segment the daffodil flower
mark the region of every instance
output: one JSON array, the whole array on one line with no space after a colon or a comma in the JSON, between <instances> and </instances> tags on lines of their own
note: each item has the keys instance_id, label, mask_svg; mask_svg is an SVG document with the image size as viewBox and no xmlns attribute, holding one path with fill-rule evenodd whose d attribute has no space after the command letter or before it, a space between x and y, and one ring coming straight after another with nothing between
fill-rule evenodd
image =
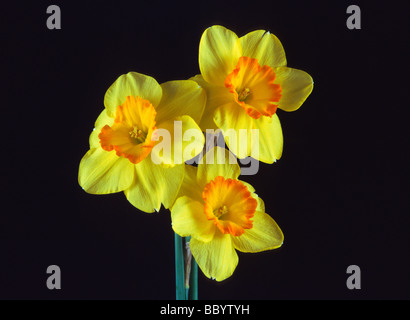
<instances>
[{"instance_id":1,"label":"daffodil flower","mask_svg":"<svg viewBox=\"0 0 410 320\"><path fill-rule=\"evenodd\" d=\"M252 129L259 129L259 151L258 160L267 163L272 163L282 156L283 140L282 131L279 119L276 113L277 108L287 111L294 111L298 109L310 94L313 88L313 81L309 74L300 70L288 68L284 50L282 44L276 36L264 30L253 31L240 38L233 32L221 26L214 26L209 28L203 33L199 47L199 63L201 74L191 78L206 89L208 97L204 115L199 126L204 130L221 128L223 132L245 130L247 134L247 139L240 139L239 133L232 143L225 135L227 146L241 159L251 155L251 149L257 147L258 141L252 137ZM241 148L244 142L248 143L246 147Z\"/></svg>"},{"instance_id":2,"label":"daffodil flower","mask_svg":"<svg viewBox=\"0 0 410 320\"><path fill-rule=\"evenodd\" d=\"M79 183L86 192L93 194L107 194L123 191L130 203L140 210L147 212L159 211L162 202L165 208L169 208L175 200L184 177L184 164L175 162L173 156L168 156L169 164L157 164L161 152L155 146L160 143L158 133L160 129L167 130L177 141L171 140L172 155L183 152L188 142L182 139L182 135L190 129L201 132L197 124L200 120L205 106L206 95L196 82L189 80L167 82L160 85L151 77L133 71L118 78L105 94L104 102L105 108L95 122L95 128L89 139L90 149L81 160L79 171ZM201 137L190 144L192 151L192 157L199 153L203 146L204 140L202 132ZM175 122L179 124L181 132L177 134L173 132Z\"/></svg>"},{"instance_id":3,"label":"daffodil flower","mask_svg":"<svg viewBox=\"0 0 410 320\"><path fill-rule=\"evenodd\" d=\"M199 266L206 276L221 281L232 275L238 263L238 257L236 250L244 252L258 252L278 248L283 244L283 233L275 222L265 211L263 200L257 196L253 187L247 183L238 179L240 168L237 163L231 163L233 155L223 148L217 147L208 151L205 162L197 167L187 166L184 181L180 190L180 195L171 209L172 226L174 231L182 237L191 236L190 249ZM221 158L225 159L224 163L219 163Z\"/></svg>"}]
</instances>

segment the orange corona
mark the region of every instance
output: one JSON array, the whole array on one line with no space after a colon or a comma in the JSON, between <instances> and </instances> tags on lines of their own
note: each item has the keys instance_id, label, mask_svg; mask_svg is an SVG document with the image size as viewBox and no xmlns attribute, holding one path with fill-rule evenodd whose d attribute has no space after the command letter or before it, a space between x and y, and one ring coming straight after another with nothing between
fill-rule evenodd
<instances>
[{"instance_id":1,"label":"orange corona","mask_svg":"<svg viewBox=\"0 0 410 320\"><path fill-rule=\"evenodd\" d=\"M225 85L234 96L235 101L241 106L242 106L249 116L255 119L258 119L262 116L266 116L271 117L276 112L281 95L281 86L278 84L274 84L275 74L272 68L266 65L264 66L260 66L257 59L246 57L241 57L238 62L235 69L225 78Z\"/></svg>"},{"instance_id":2,"label":"orange corona","mask_svg":"<svg viewBox=\"0 0 410 320\"><path fill-rule=\"evenodd\" d=\"M251 219L254 215L257 206L257 202L251 195L251 193L243 183L237 180L231 179L226 179L222 176L218 176L207 184L204 189L202 196L204 200L204 211L207 219L213 221L220 231L225 234L230 234L234 236L241 236L245 231L245 229L251 229L253 225Z\"/></svg>"},{"instance_id":3,"label":"orange corona","mask_svg":"<svg viewBox=\"0 0 410 320\"><path fill-rule=\"evenodd\" d=\"M152 104L148 101L139 97L127 96L125 102L121 105L117 107L114 123L111 127L106 125L102 128L99 137L101 146L104 150L109 151L115 150L117 156L128 158L130 162L136 164L142 161L151 151L156 142L151 139L156 123L155 119L156 115L156 111Z\"/></svg>"}]
</instances>

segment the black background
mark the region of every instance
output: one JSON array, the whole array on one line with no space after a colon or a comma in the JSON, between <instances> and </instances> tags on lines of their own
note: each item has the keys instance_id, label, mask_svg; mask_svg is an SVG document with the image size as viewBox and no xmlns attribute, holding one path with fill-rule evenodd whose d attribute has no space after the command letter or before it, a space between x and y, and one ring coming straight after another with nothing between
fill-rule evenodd
<instances>
[{"instance_id":1,"label":"black background","mask_svg":"<svg viewBox=\"0 0 410 320\"><path fill-rule=\"evenodd\" d=\"M291 113L277 111L282 124L285 144L283 158L273 165L260 164L259 175L243 178L253 185L266 204L267 211L281 227L285 235L284 246L278 250L254 254L239 254L239 264L233 276L220 284L199 274L199 299L410 299L408 152L409 146L408 126L409 90L408 72L409 6L404 2L320 1L193 1L188 4L175 1L117 1L113 2L28 1L2 7L1 29L2 139L0 243L0 299L175 299L174 278L173 237L169 212L165 210L155 214L143 214L128 203L123 193L100 196L86 194L77 183L79 161L88 149L88 138L96 118L102 110L105 91L122 74L133 71L153 76L159 82L188 78L198 73L198 46L202 31L215 24L223 25L241 36L256 29L271 30L284 44L289 67L302 69L313 76L315 89L299 111ZM53 264L60 266L62 273L62 289L50 291L46 288L47 267ZM48 30L46 10L49 4L59 5L62 13L62 30ZM362 12L362 30L348 30L346 8L351 4L359 5ZM362 276L362 290L349 290L346 286L348 265L359 265Z\"/></svg>"}]
</instances>

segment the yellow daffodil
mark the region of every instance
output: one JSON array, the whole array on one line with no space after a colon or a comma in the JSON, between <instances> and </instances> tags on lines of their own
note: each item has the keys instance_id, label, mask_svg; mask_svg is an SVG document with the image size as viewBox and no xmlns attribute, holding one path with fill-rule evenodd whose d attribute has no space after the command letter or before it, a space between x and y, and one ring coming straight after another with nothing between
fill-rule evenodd
<instances>
[{"instance_id":1,"label":"yellow daffodil","mask_svg":"<svg viewBox=\"0 0 410 320\"><path fill-rule=\"evenodd\" d=\"M95 128L89 139L90 149L81 160L79 171L79 183L86 192L94 194L107 194L123 191L131 204L143 211L148 212L159 211L161 203L168 209L175 200L184 177L184 166L183 162L174 161L177 154L182 153L189 143L181 137L190 129L201 132L196 122L200 121L206 101L206 94L195 82L190 80L166 82L160 85L151 77L133 72L119 77L107 91L104 100L105 109L101 113L95 123ZM168 156L168 165L158 164L161 159L161 150L155 147L160 143L158 133L161 129L171 133L170 147L172 156ZM203 134L200 138L190 143L193 157L201 151L204 143ZM179 124L179 132L173 129L175 122Z\"/></svg>"},{"instance_id":2,"label":"yellow daffodil","mask_svg":"<svg viewBox=\"0 0 410 320\"><path fill-rule=\"evenodd\" d=\"M229 164L233 157L229 158L229 151L222 148L217 147L208 151L205 161L197 167L187 166L184 180L178 197L171 210L172 224L174 231L182 237L191 236L190 249L199 266L206 276L221 281L231 276L238 263L238 256L236 250L244 252L258 252L278 248L283 244L283 236L282 232L276 223L265 211L263 200L257 196L252 186L238 179L240 168L237 163ZM221 158L225 159L224 164L219 163Z\"/></svg>"},{"instance_id":3,"label":"yellow daffodil","mask_svg":"<svg viewBox=\"0 0 410 320\"><path fill-rule=\"evenodd\" d=\"M201 74L192 78L206 90L208 97L204 115L199 126L204 130L221 128L223 132L245 130L247 135L244 140L239 134L234 138L225 138L227 145L241 159L251 155L251 149L255 147L259 139L259 150L258 160L268 163L272 163L282 155L283 139L281 126L276 112L277 108L287 111L294 111L298 109L310 94L313 88L313 81L309 74L300 70L288 68L284 50L280 41L275 35L263 30L253 31L240 38L233 32L221 26L214 26L209 28L203 33L199 47L199 63ZM252 129L259 129L259 138L252 138ZM240 148L246 142L246 147Z\"/></svg>"}]
</instances>

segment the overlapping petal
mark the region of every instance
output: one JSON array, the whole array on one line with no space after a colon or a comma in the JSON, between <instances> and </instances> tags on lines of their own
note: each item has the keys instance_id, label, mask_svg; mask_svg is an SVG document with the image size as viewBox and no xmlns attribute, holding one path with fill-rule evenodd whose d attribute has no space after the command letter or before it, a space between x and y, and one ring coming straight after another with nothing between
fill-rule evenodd
<instances>
[{"instance_id":1,"label":"overlapping petal","mask_svg":"<svg viewBox=\"0 0 410 320\"><path fill-rule=\"evenodd\" d=\"M232 153L225 149L220 147L215 147L207 152L204 158L203 157L203 162L198 165L197 176L197 180L199 187L202 190L205 185L212 180L219 176L221 176L227 179L237 179L240 174L240 168L235 158Z\"/></svg>"},{"instance_id":2,"label":"overlapping petal","mask_svg":"<svg viewBox=\"0 0 410 320\"><path fill-rule=\"evenodd\" d=\"M90 148L95 148L100 147L100 140L98 136L100 134L101 130L105 125L112 126L115 118L109 115L106 109L104 109L100 114L97 119L95 123L94 128L90 136L89 140Z\"/></svg>"},{"instance_id":3,"label":"overlapping petal","mask_svg":"<svg viewBox=\"0 0 410 320\"><path fill-rule=\"evenodd\" d=\"M198 201L193 200L186 196L182 197L178 198L172 208L171 219L172 217L172 226L174 231L181 236L185 237L187 236L191 236L203 242L208 242L213 239L216 229L215 224L208 220L204 212L204 205Z\"/></svg>"},{"instance_id":4,"label":"overlapping petal","mask_svg":"<svg viewBox=\"0 0 410 320\"><path fill-rule=\"evenodd\" d=\"M198 85L205 89L207 97L205 112L203 114L199 125L205 133L207 129L211 129L215 130L218 129L214 121L214 114L217 108L225 104L232 102L232 96L227 88L223 85L214 85L205 81L202 75L197 75L191 79L198 83Z\"/></svg>"},{"instance_id":5,"label":"overlapping petal","mask_svg":"<svg viewBox=\"0 0 410 320\"><path fill-rule=\"evenodd\" d=\"M160 103L156 109L157 113L156 121L159 125L162 121L167 121L171 119L185 115L190 116L193 120L199 124L205 107L206 98L206 94L205 90L198 86L197 82L190 80L179 80L175 81L171 81L161 84L162 92L162 98Z\"/></svg>"},{"instance_id":6,"label":"overlapping petal","mask_svg":"<svg viewBox=\"0 0 410 320\"><path fill-rule=\"evenodd\" d=\"M226 143L231 151L239 158L242 159L251 154L251 150L252 118L248 116L245 110L235 102L232 102L217 109L214 115L214 120L218 127L222 130Z\"/></svg>"},{"instance_id":7,"label":"overlapping petal","mask_svg":"<svg viewBox=\"0 0 410 320\"><path fill-rule=\"evenodd\" d=\"M283 242L284 238L283 234L281 230L274 220L267 214L262 211L256 211L253 218L253 228L245 230L245 233L239 237L233 237L233 242L236 249L243 252L254 252L252 253L268 250L275 249L281 246Z\"/></svg>"},{"instance_id":8,"label":"overlapping petal","mask_svg":"<svg viewBox=\"0 0 410 320\"><path fill-rule=\"evenodd\" d=\"M104 104L110 116L114 115L118 106L123 104L127 96L139 97L149 101L155 107L157 107L161 100L162 95L162 91L161 87L155 79L149 76L134 72L130 72L120 76L110 87L107 91L104 98Z\"/></svg>"},{"instance_id":9,"label":"overlapping petal","mask_svg":"<svg viewBox=\"0 0 410 320\"><path fill-rule=\"evenodd\" d=\"M280 122L277 114L273 114L272 118L264 117L259 118L252 121L253 129L257 129L259 132L258 137L258 141L253 141L252 144L254 147L259 142L259 155L258 159L263 162L268 163L272 163L281 158L283 149L283 136Z\"/></svg>"},{"instance_id":10,"label":"overlapping petal","mask_svg":"<svg viewBox=\"0 0 410 320\"><path fill-rule=\"evenodd\" d=\"M229 74L234 68L238 60L242 55L242 51L239 39L235 33L221 26L213 26L207 29L206 29L202 36L199 47L199 66L204 79L208 82L215 85L223 85L227 74Z\"/></svg>"},{"instance_id":11,"label":"overlapping petal","mask_svg":"<svg viewBox=\"0 0 410 320\"><path fill-rule=\"evenodd\" d=\"M224 280L232 275L238 263L238 256L234 247L232 237L228 234L223 234L216 231L212 241L206 242L201 241L194 238L190 239L190 248L194 257L201 269L207 277L216 279L218 281Z\"/></svg>"},{"instance_id":12,"label":"overlapping petal","mask_svg":"<svg viewBox=\"0 0 410 320\"><path fill-rule=\"evenodd\" d=\"M184 178L178 194L177 198L184 196L187 196L193 200L201 202L203 201L202 196L202 191L203 191L199 185L197 179L197 174L198 168L190 165L185 165L184 167L185 169Z\"/></svg>"},{"instance_id":13,"label":"overlapping petal","mask_svg":"<svg viewBox=\"0 0 410 320\"><path fill-rule=\"evenodd\" d=\"M131 184L134 178L134 167L127 159L118 157L113 150L111 153L100 148L91 148L82 159L80 163L78 180L80 185L86 192L94 194L106 194L119 192L128 188Z\"/></svg>"},{"instance_id":14,"label":"overlapping petal","mask_svg":"<svg viewBox=\"0 0 410 320\"><path fill-rule=\"evenodd\" d=\"M169 208L173 205L183 180L184 173L184 169L183 165L179 165L169 168L159 165L153 163L150 157L147 157L146 159L134 166L135 170L135 177L130 187L126 190L124 192L129 202L139 209L145 212L150 212L159 211L162 203L165 208Z\"/></svg>"},{"instance_id":15,"label":"overlapping petal","mask_svg":"<svg viewBox=\"0 0 410 320\"><path fill-rule=\"evenodd\" d=\"M162 137L157 139L161 141L152 149L153 158L154 162L166 164L168 165L181 164L193 158L202 151L205 140L204 136L198 125L190 116L184 115L161 123L157 131L154 135L161 135Z\"/></svg>"},{"instance_id":16,"label":"overlapping petal","mask_svg":"<svg viewBox=\"0 0 410 320\"><path fill-rule=\"evenodd\" d=\"M279 102L278 108L288 112L298 110L303 103L311 93L313 89L313 80L311 76L307 73L303 71L296 69L285 67L279 67L273 69L276 74L276 78L275 83L280 84L282 91L282 96Z\"/></svg>"},{"instance_id":17,"label":"overlapping petal","mask_svg":"<svg viewBox=\"0 0 410 320\"><path fill-rule=\"evenodd\" d=\"M252 32L251 32L240 38L240 43L242 48L243 56L254 58L258 59L260 65L262 66L266 65L272 68L277 67L286 66L286 57L285 52L281 43L279 39L273 34L268 31L262 30L257 30Z\"/></svg>"}]
</instances>

